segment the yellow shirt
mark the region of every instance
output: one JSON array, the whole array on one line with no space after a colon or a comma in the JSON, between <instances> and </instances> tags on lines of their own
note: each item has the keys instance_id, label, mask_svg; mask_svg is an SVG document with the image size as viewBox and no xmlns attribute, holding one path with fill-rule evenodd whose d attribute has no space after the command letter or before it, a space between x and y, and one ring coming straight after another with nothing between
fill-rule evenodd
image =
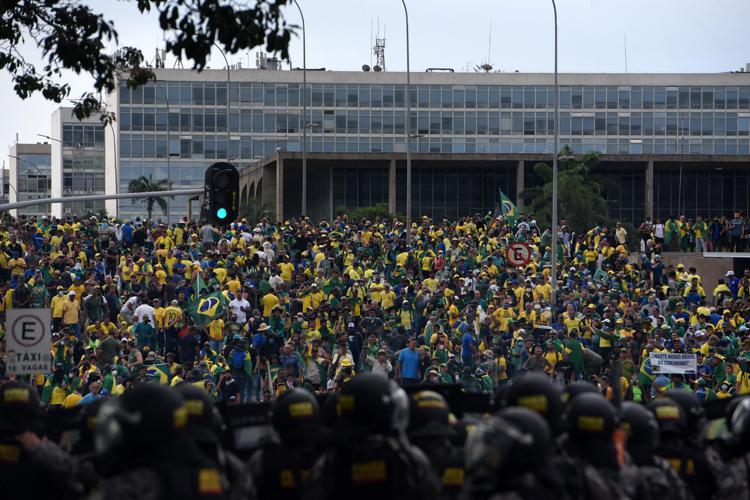
<instances>
[{"instance_id":1,"label":"yellow shirt","mask_svg":"<svg viewBox=\"0 0 750 500\"><path fill-rule=\"evenodd\" d=\"M69 299L66 296L54 295L51 300L50 306L52 310L52 318L62 318L63 314L63 306L64 302Z\"/></svg>"},{"instance_id":2,"label":"yellow shirt","mask_svg":"<svg viewBox=\"0 0 750 500\"><path fill-rule=\"evenodd\" d=\"M68 299L64 301L62 308L63 312L63 323L67 325L72 324L76 324L79 320L80 304L78 300L74 300L72 301Z\"/></svg>"},{"instance_id":3,"label":"yellow shirt","mask_svg":"<svg viewBox=\"0 0 750 500\"><path fill-rule=\"evenodd\" d=\"M209 337L213 340L222 341L224 337L224 320L218 318L209 323Z\"/></svg>"},{"instance_id":4,"label":"yellow shirt","mask_svg":"<svg viewBox=\"0 0 750 500\"><path fill-rule=\"evenodd\" d=\"M285 281L291 281L293 277L294 265L291 263L286 262L278 265L281 271L280 277Z\"/></svg>"},{"instance_id":5,"label":"yellow shirt","mask_svg":"<svg viewBox=\"0 0 750 500\"><path fill-rule=\"evenodd\" d=\"M268 293L262 297L263 313L263 317L270 317L272 309L275 305L279 304L279 300L276 296L271 293Z\"/></svg>"},{"instance_id":6,"label":"yellow shirt","mask_svg":"<svg viewBox=\"0 0 750 500\"><path fill-rule=\"evenodd\" d=\"M750 394L750 373L744 372L740 370L737 376L737 381L738 391L739 395L745 395Z\"/></svg>"},{"instance_id":7,"label":"yellow shirt","mask_svg":"<svg viewBox=\"0 0 750 500\"><path fill-rule=\"evenodd\" d=\"M78 393L74 392L66 396L62 404L63 408L67 409L74 408L80 401L83 397Z\"/></svg>"},{"instance_id":8,"label":"yellow shirt","mask_svg":"<svg viewBox=\"0 0 750 500\"><path fill-rule=\"evenodd\" d=\"M231 292L236 296L234 297L239 297L239 293L242 287L242 285L238 278L235 277L235 278L227 282L227 286Z\"/></svg>"},{"instance_id":9,"label":"yellow shirt","mask_svg":"<svg viewBox=\"0 0 750 500\"><path fill-rule=\"evenodd\" d=\"M395 303L396 298L396 294L392 290L388 292L381 292L380 302L382 309L388 309L393 307Z\"/></svg>"},{"instance_id":10,"label":"yellow shirt","mask_svg":"<svg viewBox=\"0 0 750 500\"><path fill-rule=\"evenodd\" d=\"M165 327L174 326L174 323L181 319L182 315L182 310L178 307L169 305L171 306L164 308L164 315L162 320Z\"/></svg>"}]
</instances>

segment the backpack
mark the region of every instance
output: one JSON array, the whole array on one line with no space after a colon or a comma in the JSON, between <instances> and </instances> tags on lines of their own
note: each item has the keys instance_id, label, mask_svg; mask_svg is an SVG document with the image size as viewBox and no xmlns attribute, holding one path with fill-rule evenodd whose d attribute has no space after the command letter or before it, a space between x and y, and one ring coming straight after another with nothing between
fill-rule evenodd
<instances>
[{"instance_id":1,"label":"backpack","mask_svg":"<svg viewBox=\"0 0 750 500\"><path fill-rule=\"evenodd\" d=\"M245 352L236 350L232 352L230 360L230 366L232 369L236 369L240 370L244 368L245 356Z\"/></svg>"}]
</instances>

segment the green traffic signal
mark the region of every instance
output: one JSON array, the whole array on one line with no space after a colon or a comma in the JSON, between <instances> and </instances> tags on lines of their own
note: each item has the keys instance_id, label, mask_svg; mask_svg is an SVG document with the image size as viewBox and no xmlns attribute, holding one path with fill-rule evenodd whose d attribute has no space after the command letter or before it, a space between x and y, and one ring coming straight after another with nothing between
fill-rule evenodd
<instances>
[{"instance_id":1,"label":"green traffic signal","mask_svg":"<svg viewBox=\"0 0 750 500\"><path fill-rule=\"evenodd\" d=\"M227 216L227 210L224 208L219 208L216 212L216 217L221 220L225 219Z\"/></svg>"}]
</instances>

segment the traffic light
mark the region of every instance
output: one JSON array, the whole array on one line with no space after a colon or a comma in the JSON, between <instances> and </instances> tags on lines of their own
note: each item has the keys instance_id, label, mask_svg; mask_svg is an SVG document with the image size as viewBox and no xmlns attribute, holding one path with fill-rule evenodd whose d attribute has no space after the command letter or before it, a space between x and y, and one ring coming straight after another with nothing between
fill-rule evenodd
<instances>
[{"instance_id":1,"label":"traffic light","mask_svg":"<svg viewBox=\"0 0 750 500\"><path fill-rule=\"evenodd\" d=\"M231 223L237 219L239 202L239 174L234 166L225 162L218 162L209 166L206 171L203 209L205 218L212 224L222 225Z\"/></svg>"}]
</instances>

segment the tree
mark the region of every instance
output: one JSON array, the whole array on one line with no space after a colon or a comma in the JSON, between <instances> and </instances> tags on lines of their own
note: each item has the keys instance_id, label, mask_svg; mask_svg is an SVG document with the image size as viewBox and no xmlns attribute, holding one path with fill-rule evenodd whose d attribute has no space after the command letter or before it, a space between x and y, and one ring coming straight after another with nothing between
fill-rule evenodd
<instances>
[{"instance_id":1,"label":"tree","mask_svg":"<svg viewBox=\"0 0 750 500\"><path fill-rule=\"evenodd\" d=\"M572 230L581 235L596 225L607 225L610 221L608 215L608 203L604 195L611 181L596 174L599 163L599 153L591 152L579 157L573 155L572 147L565 145L558 155L558 221L567 220ZM537 163L534 168L535 173L543 180L544 185L525 189L522 194L541 225L549 227L551 223L552 207L552 167L545 163Z\"/></svg>"},{"instance_id":2,"label":"tree","mask_svg":"<svg viewBox=\"0 0 750 500\"><path fill-rule=\"evenodd\" d=\"M152 176L141 176L129 182L128 189L130 193L165 191L169 189L169 181L165 179L154 181ZM151 223L154 205L158 204L164 214L166 214L167 208L167 202L165 198L160 196L147 196L149 197L134 198L138 200L145 201L148 215L148 222Z\"/></svg>"},{"instance_id":3,"label":"tree","mask_svg":"<svg viewBox=\"0 0 750 500\"><path fill-rule=\"evenodd\" d=\"M0 7L0 68L9 74L14 84L14 91L23 100L38 91L48 100L58 103L70 95L70 86L66 83L62 71L67 70L90 75L94 79L93 92L85 92L74 105L74 113L79 119L98 113L105 124L115 118L103 108L100 94L113 91L118 78L124 78L131 88L155 78L151 70L143 66L144 56L138 49L124 47L112 54L107 54L107 44L118 41L118 34L112 21L95 12L80 0L16 0L1 2ZM251 7L232 0L136 0L135 4L141 13L159 11L159 28L167 35L166 50L184 61L192 61L194 70L204 69L214 42L222 46L225 52L233 54L265 44L266 51L279 53L288 59L288 44L296 26L287 26L280 11L290 0L256 0ZM21 43L37 46L44 62L42 68L36 68L19 49Z\"/></svg>"},{"instance_id":4,"label":"tree","mask_svg":"<svg viewBox=\"0 0 750 500\"><path fill-rule=\"evenodd\" d=\"M247 218L249 224L254 225L258 223L263 218L268 216L272 213L272 209L270 205L261 201L257 198L250 198L246 204L240 206L239 212L241 217Z\"/></svg>"}]
</instances>

